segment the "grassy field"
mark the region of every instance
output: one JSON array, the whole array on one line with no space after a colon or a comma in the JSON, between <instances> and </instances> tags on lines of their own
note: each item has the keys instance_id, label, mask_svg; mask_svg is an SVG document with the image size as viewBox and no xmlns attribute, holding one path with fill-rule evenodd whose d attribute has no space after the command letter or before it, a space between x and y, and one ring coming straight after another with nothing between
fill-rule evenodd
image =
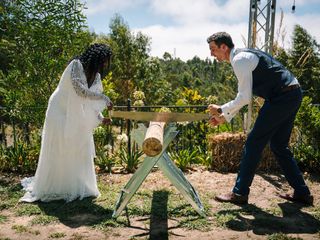
<instances>
[{"instance_id":1,"label":"grassy field","mask_svg":"<svg viewBox=\"0 0 320 240\"><path fill-rule=\"evenodd\" d=\"M39 202L31 204L17 202L23 194L20 184L21 176L9 174L2 174L0 181L0 240L27 239L71 239L75 240L86 239L243 239L282 239L320 239L319 177L310 175L307 180L315 196L315 206L308 207L283 201L275 196L275 191L289 189L281 175L258 175L253 185L248 205L242 206L219 203L213 200L215 195L230 190L236 175L232 174L222 174L205 171L196 171L186 175L198 192L204 206L207 217L203 218L187 203L183 197L158 170L151 173L118 219L113 219L112 214L121 189L132 175L128 174L103 174L98 176L99 187L101 195L98 199L87 198L81 201L77 200L70 203L59 201L44 203Z\"/></svg>"}]
</instances>

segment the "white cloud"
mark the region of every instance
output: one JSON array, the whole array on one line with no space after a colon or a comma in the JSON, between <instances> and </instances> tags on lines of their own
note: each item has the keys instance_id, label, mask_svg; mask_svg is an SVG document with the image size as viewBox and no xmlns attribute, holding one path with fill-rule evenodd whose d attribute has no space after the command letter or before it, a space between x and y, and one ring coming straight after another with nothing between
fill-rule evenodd
<instances>
[{"instance_id":1,"label":"white cloud","mask_svg":"<svg viewBox=\"0 0 320 240\"><path fill-rule=\"evenodd\" d=\"M171 27L165 27L160 25L156 25L152 26L146 28L134 29L135 32L139 31L148 36L152 38L152 44L151 55L154 56L162 57L165 52L169 52L173 57L176 53L176 56L183 60L192 59L195 55L203 59L210 57L210 54L207 42L206 41L207 37L213 33L219 31L226 31L230 33L235 33L232 36L235 43L238 47L245 47L241 37L247 37L247 28L246 24L241 23L236 25L227 25L216 23L211 23L209 24L203 24L196 28L191 28L187 26Z\"/></svg>"},{"instance_id":2,"label":"white cloud","mask_svg":"<svg viewBox=\"0 0 320 240\"><path fill-rule=\"evenodd\" d=\"M311 14L309 15L302 16L297 19L297 24L299 24L307 30L310 34L312 36L317 39L318 39L318 43L320 43L320 29L318 25L319 22L320 24L320 15Z\"/></svg>"},{"instance_id":3,"label":"white cloud","mask_svg":"<svg viewBox=\"0 0 320 240\"><path fill-rule=\"evenodd\" d=\"M244 47L243 38L247 40L248 31L249 9L249 0L144 0L128 0L124 1L114 0L88 0L88 9L85 13L89 16L101 16L100 20L108 14L119 12L122 10L129 10L131 17L138 13L140 18L147 12L154 16L152 25L148 25L149 19L144 20L144 27L138 26L132 26L130 22L128 23L132 31L139 31L151 37L151 55L162 57L165 51L173 55L175 51L176 56L184 60L191 59L196 55L203 59L210 56L206 39L211 34L218 31L225 31L230 33L237 47ZM287 48L291 46L290 41L294 25L299 24L320 42L320 28L316 26L320 21L320 14L312 14L304 12L307 6L318 6L320 0L300 0L296 2L296 13L292 15L291 11L292 1L277 1L277 10L275 32L276 39L279 26L281 8L284 12L284 16L282 30L286 31L284 42L278 38L280 44ZM168 22L156 22L159 18ZM265 4L267 0L261 0L261 4ZM126 15L121 16L126 20ZM100 29L96 29L98 33Z\"/></svg>"},{"instance_id":4,"label":"white cloud","mask_svg":"<svg viewBox=\"0 0 320 240\"><path fill-rule=\"evenodd\" d=\"M86 3L87 10L85 10L85 14L88 16L101 13L101 14L106 11L113 11L113 9L117 9L118 11L122 9L133 7L139 5L144 2L146 1L144 0L131 0L127 1L115 0L83 0L81 1Z\"/></svg>"},{"instance_id":5,"label":"white cloud","mask_svg":"<svg viewBox=\"0 0 320 240\"><path fill-rule=\"evenodd\" d=\"M177 22L181 24L192 24L196 23L201 24L204 22L212 21L213 19L218 20L226 20L230 22L235 22L247 15L248 11L247 0L230 0L221 5L216 2L218 1L206 0L174 0L176 1L168 0L153 0L151 3L151 9L157 14L161 15L165 15L172 18Z\"/></svg>"},{"instance_id":6,"label":"white cloud","mask_svg":"<svg viewBox=\"0 0 320 240\"><path fill-rule=\"evenodd\" d=\"M286 49L291 47L291 40L294 28L294 26L298 24L299 25L305 29L306 29L309 34L314 38L318 40L317 42L319 43L320 37L320 30L316 23L320 23L320 15L312 14L307 14L302 16L298 16L294 14L286 14L283 21L284 28L285 27L287 32L285 45Z\"/></svg>"},{"instance_id":7,"label":"white cloud","mask_svg":"<svg viewBox=\"0 0 320 240\"><path fill-rule=\"evenodd\" d=\"M158 15L164 15L173 19L178 24L167 27L159 24L142 28L135 28L134 31L139 31L151 37L152 44L151 55L154 56L162 57L164 52L168 52L173 56L174 54L182 60L187 60L197 56L203 59L210 57L210 54L206 40L208 36L219 31L225 31L231 34L236 45L240 47L244 47L243 38L247 39L247 16L249 8L248 5L243 3L247 0L229 0L219 5L217 1L203 0L153 0L151 4L153 12Z\"/></svg>"},{"instance_id":8,"label":"white cloud","mask_svg":"<svg viewBox=\"0 0 320 240\"><path fill-rule=\"evenodd\" d=\"M319 0L299 0L295 1L291 0L292 1L279 1L278 0L277 5L280 6L288 8L292 9L291 8L293 4L294 2L296 7L298 10L299 8L299 7L308 5L312 5L319 4Z\"/></svg>"},{"instance_id":9,"label":"white cloud","mask_svg":"<svg viewBox=\"0 0 320 240\"><path fill-rule=\"evenodd\" d=\"M202 0L203 1L189 0L178 0L174 1L168 0L153 0L152 7L156 14L166 15L171 18L174 18L178 25L167 27L159 25L136 29L146 34L152 38L152 55L162 57L164 52L166 51L172 54L176 53L176 56L184 60L190 59L196 55L203 59L210 57L207 44L205 40L211 34L218 31L225 31L230 33L237 47L245 47L244 39L246 42L248 35L249 5L246 0L231 0L227 1L222 5L217 4L216 1ZM320 22L320 14L316 15L307 15L300 16L291 13L292 1L290 4L280 5L277 8L275 32L275 38L284 48L291 48L291 37L294 25L299 24L317 39L320 39L320 29L314 23ZM285 12L284 15L282 28L279 30L279 24L281 11L280 7L284 8ZM281 39L281 35L277 39L277 31L286 31L284 40ZM310 1L316 2L318 0L310 0L309 2L305 0L303 4L310 4ZM267 1L261 0L262 6ZM302 6L303 2L298 4Z\"/></svg>"}]
</instances>

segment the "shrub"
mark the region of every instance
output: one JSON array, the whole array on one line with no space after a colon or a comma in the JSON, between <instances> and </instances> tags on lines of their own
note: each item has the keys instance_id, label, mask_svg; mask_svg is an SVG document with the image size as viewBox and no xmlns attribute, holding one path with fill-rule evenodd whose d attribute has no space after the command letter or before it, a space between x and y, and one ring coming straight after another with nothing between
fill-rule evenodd
<instances>
[{"instance_id":1,"label":"shrub","mask_svg":"<svg viewBox=\"0 0 320 240\"><path fill-rule=\"evenodd\" d=\"M184 149L180 150L171 152L168 153L172 160L174 161L178 168L179 168L183 171L186 171L189 166L195 161L197 160L198 149Z\"/></svg>"},{"instance_id":2,"label":"shrub","mask_svg":"<svg viewBox=\"0 0 320 240\"><path fill-rule=\"evenodd\" d=\"M40 150L40 145L28 145L18 140L15 145L7 147L0 145L0 171L7 171L23 173L27 173L34 172L36 168L39 156Z\"/></svg>"},{"instance_id":3,"label":"shrub","mask_svg":"<svg viewBox=\"0 0 320 240\"><path fill-rule=\"evenodd\" d=\"M120 160L120 164L124 167L127 172L132 173L137 169L139 164L141 160L142 154L143 156L143 151L139 151L141 150L134 148L136 147L132 147L130 152L129 154L126 147L122 146L120 148L119 156Z\"/></svg>"},{"instance_id":4,"label":"shrub","mask_svg":"<svg viewBox=\"0 0 320 240\"><path fill-rule=\"evenodd\" d=\"M295 124L298 128L300 133L299 138L295 147L295 151L294 151L296 158L303 170L312 172L313 171L320 171L320 117L320 108L312 104L312 99L309 97L304 97L299 111L296 118Z\"/></svg>"},{"instance_id":5,"label":"shrub","mask_svg":"<svg viewBox=\"0 0 320 240\"><path fill-rule=\"evenodd\" d=\"M97 154L95 161L95 165L98 166L98 167L100 171L105 171L109 173L113 172L112 171L112 168L115 164L115 158L112 153L112 149L113 150L111 145L107 145L102 148L97 149Z\"/></svg>"}]
</instances>

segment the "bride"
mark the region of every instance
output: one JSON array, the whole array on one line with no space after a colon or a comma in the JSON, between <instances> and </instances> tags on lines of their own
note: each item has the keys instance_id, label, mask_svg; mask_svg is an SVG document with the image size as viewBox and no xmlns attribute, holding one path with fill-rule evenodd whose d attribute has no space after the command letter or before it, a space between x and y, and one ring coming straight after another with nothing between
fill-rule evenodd
<instances>
[{"instance_id":1,"label":"bride","mask_svg":"<svg viewBox=\"0 0 320 240\"><path fill-rule=\"evenodd\" d=\"M109 98L102 93L101 74L105 68L109 68L112 51L106 44L93 44L80 56L72 60L63 73L59 83L49 100L42 136L41 149L37 169L34 177L24 178L21 182L26 194L19 200L25 202L31 202L39 200L46 202L54 200L62 199L68 202L79 198L80 200L86 197L99 195L96 178L93 159L95 156L95 148L93 138L93 129L100 123L109 124L110 120L102 116L101 111L107 106L109 110L113 107Z\"/></svg>"}]
</instances>

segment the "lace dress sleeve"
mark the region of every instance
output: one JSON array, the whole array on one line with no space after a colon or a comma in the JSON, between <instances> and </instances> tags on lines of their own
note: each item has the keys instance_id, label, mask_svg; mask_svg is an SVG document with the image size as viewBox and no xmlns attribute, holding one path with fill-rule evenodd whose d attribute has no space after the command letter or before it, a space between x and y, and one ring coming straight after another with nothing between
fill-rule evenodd
<instances>
[{"instance_id":1,"label":"lace dress sleeve","mask_svg":"<svg viewBox=\"0 0 320 240\"><path fill-rule=\"evenodd\" d=\"M71 73L72 84L77 94L78 95L82 97L87 98L94 100L104 100L106 103L106 105L110 105L111 102L109 98L103 94L95 92L89 89L86 82L85 78L81 78L81 74L82 66L81 61L77 59L73 61Z\"/></svg>"}]
</instances>

